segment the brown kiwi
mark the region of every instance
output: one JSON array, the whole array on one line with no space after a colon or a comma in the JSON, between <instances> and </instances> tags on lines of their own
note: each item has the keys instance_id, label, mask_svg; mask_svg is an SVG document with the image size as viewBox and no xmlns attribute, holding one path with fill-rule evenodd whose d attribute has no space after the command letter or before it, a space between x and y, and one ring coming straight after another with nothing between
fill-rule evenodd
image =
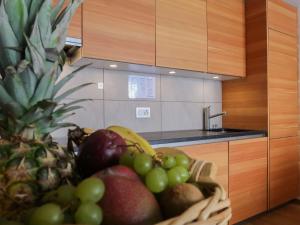
<instances>
[{"instance_id":1,"label":"brown kiwi","mask_svg":"<svg viewBox=\"0 0 300 225\"><path fill-rule=\"evenodd\" d=\"M162 193L159 200L162 211L165 217L168 218L174 217L179 215L196 203L204 199L205 198L201 191L200 191L195 185L187 183L183 183L185 184L180 184L168 189Z\"/></svg>"}]
</instances>

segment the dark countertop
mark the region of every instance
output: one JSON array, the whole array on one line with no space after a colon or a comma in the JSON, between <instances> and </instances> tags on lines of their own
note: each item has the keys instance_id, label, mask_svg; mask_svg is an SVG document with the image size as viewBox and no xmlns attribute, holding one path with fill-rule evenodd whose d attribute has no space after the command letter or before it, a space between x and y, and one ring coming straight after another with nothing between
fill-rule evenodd
<instances>
[{"instance_id":1,"label":"dark countertop","mask_svg":"<svg viewBox=\"0 0 300 225\"><path fill-rule=\"evenodd\" d=\"M157 145L176 144L181 145L208 143L214 142L234 140L245 139L249 138L264 137L268 134L264 131L245 130L231 129L216 129L208 131L200 130L195 130L175 131L159 132L155 132L141 133L140 135L150 142L151 145Z\"/></svg>"}]
</instances>

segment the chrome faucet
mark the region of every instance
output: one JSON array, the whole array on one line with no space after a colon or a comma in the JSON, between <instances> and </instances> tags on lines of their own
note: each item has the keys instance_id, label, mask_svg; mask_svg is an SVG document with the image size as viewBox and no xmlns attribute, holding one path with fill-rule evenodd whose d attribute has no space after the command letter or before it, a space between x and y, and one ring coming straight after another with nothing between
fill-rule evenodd
<instances>
[{"instance_id":1,"label":"chrome faucet","mask_svg":"<svg viewBox=\"0 0 300 225\"><path fill-rule=\"evenodd\" d=\"M221 116L225 116L227 114L226 112L222 112L217 114L211 115L211 106L210 106L203 108L203 130L207 130L211 129L210 126L210 119Z\"/></svg>"}]
</instances>

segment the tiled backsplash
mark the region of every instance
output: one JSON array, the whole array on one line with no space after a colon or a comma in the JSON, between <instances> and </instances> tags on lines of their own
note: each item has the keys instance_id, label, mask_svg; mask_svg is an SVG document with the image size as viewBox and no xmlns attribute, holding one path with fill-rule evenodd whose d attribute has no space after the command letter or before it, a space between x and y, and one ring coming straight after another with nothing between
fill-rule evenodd
<instances>
[{"instance_id":1,"label":"tiled backsplash","mask_svg":"<svg viewBox=\"0 0 300 225\"><path fill-rule=\"evenodd\" d=\"M67 102L76 99L88 98L93 100L81 104L84 108L77 111L76 115L69 118L68 121L73 122L82 127L88 127L98 129L117 124L129 127L139 132L163 131L176 130L202 129L203 124L202 113L203 107L211 105L213 113L221 112L222 108L222 88L221 81L208 80L167 75L162 75L135 73L125 71L107 70L88 68L82 71L68 84L64 90L83 83L90 82L95 83L68 97ZM150 76L156 78L155 98L150 100L148 99L129 99L128 94L128 75ZM136 107L150 107L151 111L151 118L141 119L136 119ZM55 133L53 136L60 139L66 137L66 130L62 130ZM220 128L222 121L220 117L212 120L211 124L215 124ZM69 73L76 68L66 66L63 73L64 75ZM98 83L104 83L104 89L98 89Z\"/></svg>"}]
</instances>

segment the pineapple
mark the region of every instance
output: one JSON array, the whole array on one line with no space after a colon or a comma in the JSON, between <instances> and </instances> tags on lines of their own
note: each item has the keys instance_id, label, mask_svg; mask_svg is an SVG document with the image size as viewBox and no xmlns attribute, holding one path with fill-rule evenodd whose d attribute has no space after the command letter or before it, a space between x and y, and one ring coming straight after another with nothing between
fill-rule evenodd
<instances>
[{"instance_id":1,"label":"pineapple","mask_svg":"<svg viewBox=\"0 0 300 225\"><path fill-rule=\"evenodd\" d=\"M70 0L64 9L65 1L61 0L53 7L52 0L0 0L0 138L0 217L7 216L11 209L34 203L43 192L53 189L73 175L74 159L73 154L64 149L52 141L51 133L56 130L65 127L73 126L73 124L61 122L73 114L75 109L81 108L76 104L84 99L65 104L61 102L70 94L90 84L84 84L73 88L61 94L62 87L75 76L82 67L65 77L59 78L66 58L63 49L70 19L83 0Z\"/></svg>"}]
</instances>

